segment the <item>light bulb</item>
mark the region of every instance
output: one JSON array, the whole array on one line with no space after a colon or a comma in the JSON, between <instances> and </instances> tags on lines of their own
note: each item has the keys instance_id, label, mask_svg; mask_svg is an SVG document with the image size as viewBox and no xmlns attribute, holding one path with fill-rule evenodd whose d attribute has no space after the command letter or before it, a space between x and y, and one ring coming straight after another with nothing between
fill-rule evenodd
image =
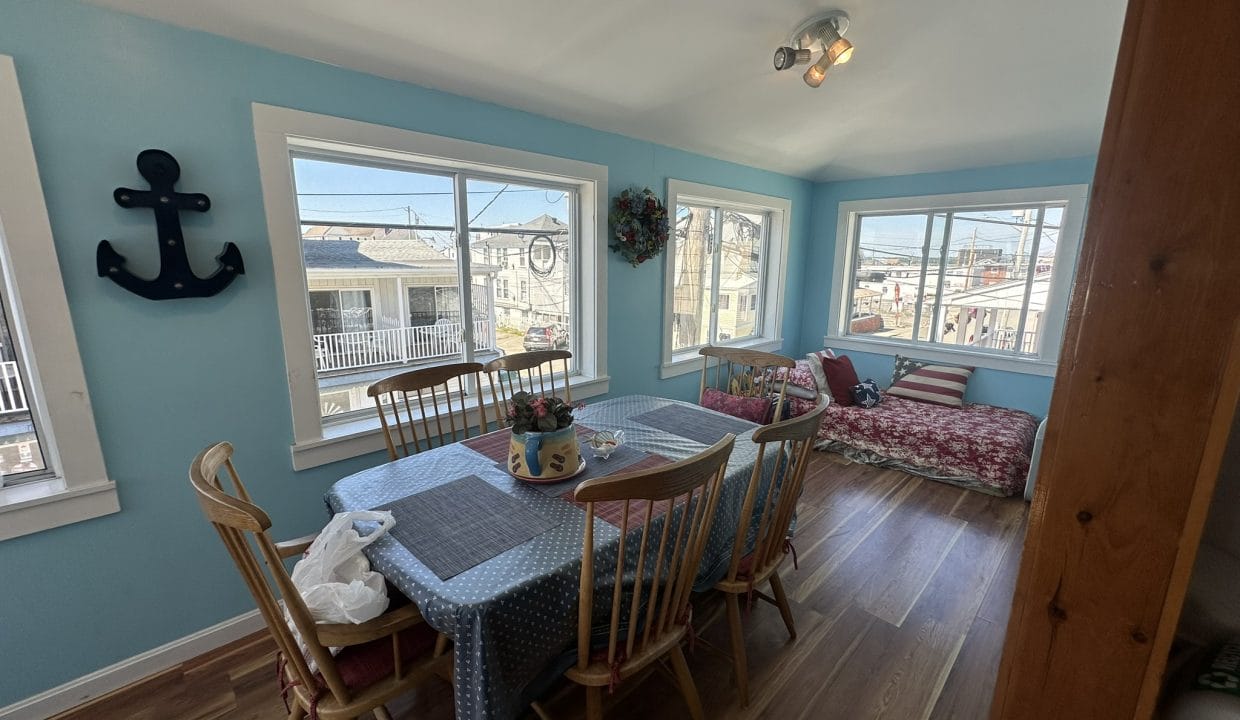
<instances>
[{"instance_id":1,"label":"light bulb","mask_svg":"<svg viewBox=\"0 0 1240 720\"><path fill-rule=\"evenodd\" d=\"M820 86L826 77L827 71L831 63L829 57L824 53L818 62L808 68L803 76L805 83L811 87L816 88Z\"/></svg>"},{"instance_id":2,"label":"light bulb","mask_svg":"<svg viewBox=\"0 0 1240 720\"><path fill-rule=\"evenodd\" d=\"M847 63L850 59L854 48L850 41L842 37L838 37L826 48L826 55L831 58L832 64L842 64Z\"/></svg>"}]
</instances>

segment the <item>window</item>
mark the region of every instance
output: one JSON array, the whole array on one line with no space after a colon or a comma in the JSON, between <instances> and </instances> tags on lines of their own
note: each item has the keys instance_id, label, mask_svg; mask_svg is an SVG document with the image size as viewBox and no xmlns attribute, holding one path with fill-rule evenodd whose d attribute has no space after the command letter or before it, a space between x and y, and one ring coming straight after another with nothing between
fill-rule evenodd
<instances>
[{"instance_id":1,"label":"window","mask_svg":"<svg viewBox=\"0 0 1240 720\"><path fill-rule=\"evenodd\" d=\"M319 291L311 290L309 296L312 323L315 335L368 331L374 330L373 309L370 290L337 290Z\"/></svg>"},{"instance_id":2,"label":"window","mask_svg":"<svg viewBox=\"0 0 1240 720\"><path fill-rule=\"evenodd\" d=\"M505 353L521 352L527 328L554 323L563 328L562 344L573 351L574 397L605 392L603 277L605 262L600 223L605 222L606 172L600 166L255 104L255 129L275 267L294 416L294 467L299 469L383 447L373 403L364 390L377 379L408 369L460 361L486 362ZM480 391L470 383L464 390L478 400ZM510 302L515 287L521 303Z\"/></svg>"},{"instance_id":3,"label":"window","mask_svg":"<svg viewBox=\"0 0 1240 720\"><path fill-rule=\"evenodd\" d=\"M1058 352L1068 293L1074 272L1086 190L1085 186L1065 187L842 203L840 207L840 231L832 309L833 326L827 342L847 347L854 342L873 351L877 345L915 345L921 357L947 360L963 354L983 358L981 366L1016 368L1054 362Z\"/></svg>"},{"instance_id":4,"label":"window","mask_svg":"<svg viewBox=\"0 0 1240 720\"><path fill-rule=\"evenodd\" d=\"M0 540L116 512L119 508L114 483L108 480L69 313L14 66L11 57L0 55L0 166L6 169L0 176L0 474Z\"/></svg>"},{"instance_id":5,"label":"window","mask_svg":"<svg viewBox=\"0 0 1240 720\"><path fill-rule=\"evenodd\" d=\"M785 199L672 180L668 184L668 205L674 214L666 261L663 378L697 369L698 349L707 345L729 345L774 350L782 347L781 326L788 219L792 205Z\"/></svg>"}]
</instances>

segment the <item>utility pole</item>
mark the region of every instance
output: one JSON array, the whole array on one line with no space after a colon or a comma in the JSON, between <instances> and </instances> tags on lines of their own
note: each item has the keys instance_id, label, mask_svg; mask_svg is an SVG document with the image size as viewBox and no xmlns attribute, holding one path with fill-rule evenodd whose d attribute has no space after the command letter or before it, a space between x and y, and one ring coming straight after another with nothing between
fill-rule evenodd
<instances>
[{"instance_id":1,"label":"utility pole","mask_svg":"<svg viewBox=\"0 0 1240 720\"><path fill-rule=\"evenodd\" d=\"M975 226L972 232L969 249L968 264L965 281L965 289L972 289L974 282L974 278L973 273L975 261L975 250L977 238L977 229Z\"/></svg>"},{"instance_id":2,"label":"utility pole","mask_svg":"<svg viewBox=\"0 0 1240 720\"><path fill-rule=\"evenodd\" d=\"M705 238L708 231L708 220L712 211L704 208L690 207L689 212L689 220L686 234L681 276L678 279L674 300L674 312L679 316L680 342L685 345L696 345L700 342L701 327L699 316L704 287L706 267L705 256Z\"/></svg>"}]
</instances>

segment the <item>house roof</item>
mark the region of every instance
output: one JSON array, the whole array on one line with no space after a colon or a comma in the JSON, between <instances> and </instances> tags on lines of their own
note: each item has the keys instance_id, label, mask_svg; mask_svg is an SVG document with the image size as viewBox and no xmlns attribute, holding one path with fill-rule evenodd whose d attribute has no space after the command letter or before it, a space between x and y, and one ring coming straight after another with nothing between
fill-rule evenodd
<instances>
[{"instance_id":1,"label":"house roof","mask_svg":"<svg viewBox=\"0 0 1240 720\"><path fill-rule=\"evenodd\" d=\"M387 231L377 228L309 226L303 228L302 246L305 265L308 270L336 270L417 269L454 270L456 263L452 258L432 246L412 231L396 229Z\"/></svg>"},{"instance_id":2,"label":"house roof","mask_svg":"<svg viewBox=\"0 0 1240 720\"><path fill-rule=\"evenodd\" d=\"M942 301L943 306L962 306L1007 309L1019 309L1024 306L1025 279L1018 279L977 287L945 296ZM1045 309L1050 285L1051 272L1035 273L1029 298L1029 310L1041 312Z\"/></svg>"},{"instance_id":3,"label":"house roof","mask_svg":"<svg viewBox=\"0 0 1240 720\"><path fill-rule=\"evenodd\" d=\"M545 213L527 222L502 225L495 228L488 228L493 231L481 236L471 242L471 247L477 248L524 247L528 246L533 237L539 235L566 236L568 231L568 225L559 219Z\"/></svg>"}]
</instances>

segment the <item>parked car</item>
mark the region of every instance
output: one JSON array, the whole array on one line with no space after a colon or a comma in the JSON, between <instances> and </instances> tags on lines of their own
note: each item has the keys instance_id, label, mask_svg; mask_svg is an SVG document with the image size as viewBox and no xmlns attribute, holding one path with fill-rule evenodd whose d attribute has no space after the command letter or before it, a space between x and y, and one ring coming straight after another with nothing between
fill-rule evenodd
<instances>
[{"instance_id":1,"label":"parked car","mask_svg":"<svg viewBox=\"0 0 1240 720\"><path fill-rule=\"evenodd\" d=\"M558 349L568 348L569 342L567 330L558 325L546 325L544 326L532 326L528 328L523 339L523 348L527 351Z\"/></svg>"}]
</instances>

